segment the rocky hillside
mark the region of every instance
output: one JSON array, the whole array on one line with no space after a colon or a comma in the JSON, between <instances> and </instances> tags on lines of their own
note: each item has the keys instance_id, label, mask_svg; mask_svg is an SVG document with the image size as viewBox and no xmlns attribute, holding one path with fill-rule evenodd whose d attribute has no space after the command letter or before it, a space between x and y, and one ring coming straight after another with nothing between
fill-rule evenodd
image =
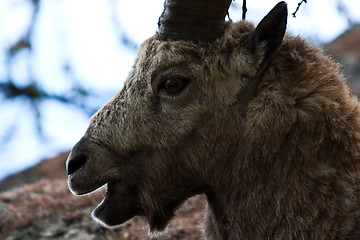
<instances>
[{"instance_id":1,"label":"rocky hillside","mask_svg":"<svg viewBox=\"0 0 360 240\"><path fill-rule=\"evenodd\" d=\"M44 178L49 179L65 179L66 175L65 162L69 153L70 152L66 152L61 154L55 158L46 160L41 162L36 166L24 171L13 175L8 177L4 180L0 182L0 193L14 188L23 186L24 184L28 184L36 182Z\"/></svg>"},{"instance_id":2,"label":"rocky hillside","mask_svg":"<svg viewBox=\"0 0 360 240\"><path fill-rule=\"evenodd\" d=\"M342 66L343 73L347 80L349 84L357 95L359 96L360 90L360 25L356 25L344 33L331 43L324 46L325 51L329 54L333 56Z\"/></svg>"},{"instance_id":3,"label":"rocky hillside","mask_svg":"<svg viewBox=\"0 0 360 240\"><path fill-rule=\"evenodd\" d=\"M0 239L11 240L43 240L47 239L58 240L101 240L138 240L147 239L151 240L160 239L166 240L169 239L201 239L201 232L199 226L204 211L205 201L203 196L198 196L190 199L178 210L177 215L163 234L148 234L148 226L141 218L137 217L127 222L119 228L110 230L104 228L92 220L90 216L91 211L102 199L106 191L105 187L95 193L80 197L72 195L69 191L67 187L66 175L64 166L66 160L67 152L53 159L47 160L28 170L17 174L6 179L0 183L1 188L0 199Z\"/></svg>"}]
</instances>

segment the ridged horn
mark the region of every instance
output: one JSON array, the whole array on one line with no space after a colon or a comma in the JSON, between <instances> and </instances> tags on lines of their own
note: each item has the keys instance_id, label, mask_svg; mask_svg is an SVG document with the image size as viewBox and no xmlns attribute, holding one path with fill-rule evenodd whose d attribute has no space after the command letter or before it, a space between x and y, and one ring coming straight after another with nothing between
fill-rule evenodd
<instances>
[{"instance_id":1,"label":"ridged horn","mask_svg":"<svg viewBox=\"0 0 360 240\"><path fill-rule=\"evenodd\" d=\"M161 41L169 40L189 40L212 41L221 36L224 30L225 17L232 0L165 0L163 13L161 15L158 22L158 31Z\"/></svg>"}]
</instances>

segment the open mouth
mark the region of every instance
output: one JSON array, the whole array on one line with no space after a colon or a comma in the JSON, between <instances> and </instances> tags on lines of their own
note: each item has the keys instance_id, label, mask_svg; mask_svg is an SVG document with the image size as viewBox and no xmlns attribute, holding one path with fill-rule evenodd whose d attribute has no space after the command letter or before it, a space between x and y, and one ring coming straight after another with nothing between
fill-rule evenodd
<instances>
[{"instance_id":1,"label":"open mouth","mask_svg":"<svg viewBox=\"0 0 360 240\"><path fill-rule=\"evenodd\" d=\"M144 213L140 199L141 194L138 185L136 174L140 175L138 167L135 175L132 170L136 168L132 165L141 163L144 158L149 156L148 152L142 152L130 153L123 156L117 156L114 160L114 154L106 148L102 148L98 149L99 145L94 145L92 149L88 147L84 150L82 144L86 143L92 145L93 143L83 139L74 147L67 161L68 183L70 191L76 195L82 195L90 193L98 189L104 185L107 185L107 191L103 200L95 209L92 214L93 218L100 223L108 227L113 227L123 223L136 215L144 215ZM87 154L81 153L86 150ZM96 153L93 149L97 149ZM119 165L121 162L121 168Z\"/></svg>"},{"instance_id":2,"label":"open mouth","mask_svg":"<svg viewBox=\"0 0 360 240\"><path fill-rule=\"evenodd\" d=\"M92 217L101 224L108 227L113 227L121 224L130 219L136 215L143 215L140 207L137 187L117 178L111 180L107 177L97 178L96 181L91 181L81 174L83 172L76 172L78 173L69 175L68 182L71 192L76 195L82 195L90 193L100 188L106 184L107 186L107 191L103 200L95 209L92 213Z\"/></svg>"},{"instance_id":3,"label":"open mouth","mask_svg":"<svg viewBox=\"0 0 360 240\"><path fill-rule=\"evenodd\" d=\"M121 224L130 219L136 215L141 215L141 210L138 198L138 193L137 188L126 183L121 181L115 181L107 184L107 191L105 196L103 200L92 213L93 218L100 223L108 227L113 227Z\"/></svg>"}]
</instances>

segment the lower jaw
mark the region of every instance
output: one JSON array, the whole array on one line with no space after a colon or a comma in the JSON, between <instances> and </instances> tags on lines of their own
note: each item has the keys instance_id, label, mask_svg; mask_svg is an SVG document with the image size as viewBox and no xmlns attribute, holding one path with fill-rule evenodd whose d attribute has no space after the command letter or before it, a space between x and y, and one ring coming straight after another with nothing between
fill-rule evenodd
<instances>
[{"instance_id":1,"label":"lower jaw","mask_svg":"<svg viewBox=\"0 0 360 240\"><path fill-rule=\"evenodd\" d=\"M109 227L113 227L122 224L136 215L141 215L141 210L138 198L138 193L136 188L120 181L108 183L107 190L106 194L103 200L93 212L92 215L94 219L103 225Z\"/></svg>"}]
</instances>

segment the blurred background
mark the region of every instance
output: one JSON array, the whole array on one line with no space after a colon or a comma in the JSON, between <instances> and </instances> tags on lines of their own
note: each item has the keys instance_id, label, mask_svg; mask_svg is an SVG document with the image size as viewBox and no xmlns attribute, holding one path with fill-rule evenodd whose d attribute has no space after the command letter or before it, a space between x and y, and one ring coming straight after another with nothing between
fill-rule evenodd
<instances>
[{"instance_id":1,"label":"blurred background","mask_svg":"<svg viewBox=\"0 0 360 240\"><path fill-rule=\"evenodd\" d=\"M0 0L0 180L7 176L32 166L44 159L54 157L71 149L72 145L78 141L85 132L92 114L104 104L111 99L114 94L121 89L136 56L136 50L139 44L154 34L157 28L157 22L163 8L163 0ZM288 0L289 17L288 22L288 32L294 35L299 35L316 45L321 46L345 66L343 70L355 92L359 89L360 29L360 2L356 0L309 0L301 5L295 19L291 14L297 9L299 0ZM279 0L248 0L246 19L257 24ZM232 3L229 15L235 22L242 18L242 1L238 0Z\"/></svg>"}]
</instances>

